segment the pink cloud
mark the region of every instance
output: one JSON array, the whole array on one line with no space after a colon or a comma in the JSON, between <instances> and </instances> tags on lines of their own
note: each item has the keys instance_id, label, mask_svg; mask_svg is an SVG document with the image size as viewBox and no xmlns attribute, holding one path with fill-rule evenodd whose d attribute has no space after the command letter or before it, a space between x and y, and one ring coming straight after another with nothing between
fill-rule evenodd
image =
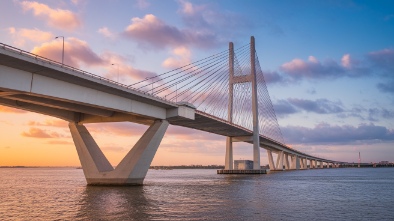
<instances>
[{"instance_id":1,"label":"pink cloud","mask_svg":"<svg viewBox=\"0 0 394 221\"><path fill-rule=\"evenodd\" d=\"M350 54L347 54L343 55L343 56L341 60L342 66L346 68L351 68L351 61Z\"/></svg>"},{"instance_id":2,"label":"pink cloud","mask_svg":"<svg viewBox=\"0 0 394 221\"><path fill-rule=\"evenodd\" d=\"M63 137L62 135L56 132L48 132L39 128L33 127L31 127L28 132L23 132L21 135L25 137L42 138L58 138Z\"/></svg>"},{"instance_id":3,"label":"pink cloud","mask_svg":"<svg viewBox=\"0 0 394 221\"><path fill-rule=\"evenodd\" d=\"M127 84L145 79L147 77L157 76L155 73L138 69L129 64L130 59L119 55L109 51L99 54L95 53L90 47L87 42L74 38L66 38L64 44L64 64L78 68L84 66L101 68L107 72L102 75L107 78L117 81ZM55 39L50 42L48 42L36 47L32 51L32 53L60 62L62 59L62 39Z\"/></svg>"},{"instance_id":4,"label":"pink cloud","mask_svg":"<svg viewBox=\"0 0 394 221\"><path fill-rule=\"evenodd\" d=\"M64 44L64 63L71 66L78 67L83 64L90 65L88 66L99 65L105 61L93 52L89 46L85 41L80 40L76 38L66 38ZM62 39L58 39L47 43L45 43L38 47L35 47L32 51L32 53L58 61L61 61L62 51Z\"/></svg>"},{"instance_id":5,"label":"pink cloud","mask_svg":"<svg viewBox=\"0 0 394 221\"><path fill-rule=\"evenodd\" d=\"M283 73L296 80L304 77L312 79L327 78L332 78L339 77L344 74L345 74L345 70L343 66L332 60L327 60L326 62L322 63L312 56L309 56L308 61L306 61L296 58L289 62L283 64L280 68Z\"/></svg>"},{"instance_id":6,"label":"pink cloud","mask_svg":"<svg viewBox=\"0 0 394 221\"><path fill-rule=\"evenodd\" d=\"M166 68L173 69L186 65L191 63L191 51L187 48L182 46L175 48L172 52L172 56L163 61L162 66Z\"/></svg>"},{"instance_id":7,"label":"pink cloud","mask_svg":"<svg viewBox=\"0 0 394 221\"><path fill-rule=\"evenodd\" d=\"M24 11L33 11L34 16L36 16L46 21L49 26L60 29L73 30L81 26L82 23L78 16L72 12L68 10L58 9L53 9L46 5L41 3L28 1L21 1L20 4Z\"/></svg>"},{"instance_id":8,"label":"pink cloud","mask_svg":"<svg viewBox=\"0 0 394 221\"><path fill-rule=\"evenodd\" d=\"M148 0L137 0L136 2L136 6L141 9L144 9L149 7L150 6L150 2L149 4Z\"/></svg>"},{"instance_id":9,"label":"pink cloud","mask_svg":"<svg viewBox=\"0 0 394 221\"><path fill-rule=\"evenodd\" d=\"M164 48L169 46L194 45L204 47L212 46L216 41L216 37L214 34L201 31L198 32L190 30L181 30L174 26L170 26L152 14L148 14L141 18L137 18L139 17L132 18L131 23L124 31L124 35L138 41L142 46L154 48Z\"/></svg>"},{"instance_id":10,"label":"pink cloud","mask_svg":"<svg viewBox=\"0 0 394 221\"><path fill-rule=\"evenodd\" d=\"M15 44L18 46L22 46L24 45L26 41L36 42L40 43L43 42L48 41L54 38L53 33L49 32L42 31L38 29L28 29L20 28L22 29L17 29L13 27L11 27L7 29L10 35L11 35L13 39Z\"/></svg>"},{"instance_id":11,"label":"pink cloud","mask_svg":"<svg viewBox=\"0 0 394 221\"><path fill-rule=\"evenodd\" d=\"M108 51L103 53L100 57L105 61L103 66L108 70L104 75L104 77L117 81L128 83L132 83L140 81L150 77L156 76L155 73L138 69L129 64L128 58L119 55Z\"/></svg>"},{"instance_id":12,"label":"pink cloud","mask_svg":"<svg viewBox=\"0 0 394 221\"><path fill-rule=\"evenodd\" d=\"M114 37L115 39L115 34L112 32L106 27L101 27L103 28L100 28L97 32L104 36L104 37L113 39Z\"/></svg>"}]
</instances>

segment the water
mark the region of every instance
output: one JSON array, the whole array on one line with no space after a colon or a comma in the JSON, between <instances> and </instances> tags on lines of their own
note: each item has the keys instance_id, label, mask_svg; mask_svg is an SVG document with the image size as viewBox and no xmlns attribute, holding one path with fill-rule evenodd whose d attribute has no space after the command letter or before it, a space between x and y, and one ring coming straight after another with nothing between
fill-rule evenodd
<instances>
[{"instance_id":1,"label":"water","mask_svg":"<svg viewBox=\"0 0 394 221\"><path fill-rule=\"evenodd\" d=\"M87 186L81 169L18 168L8 169L2 168L0 172L0 220L394 220L394 168L362 168L326 169L280 172L263 175L217 175L215 170L149 170L144 186L132 187L97 187Z\"/></svg>"}]
</instances>

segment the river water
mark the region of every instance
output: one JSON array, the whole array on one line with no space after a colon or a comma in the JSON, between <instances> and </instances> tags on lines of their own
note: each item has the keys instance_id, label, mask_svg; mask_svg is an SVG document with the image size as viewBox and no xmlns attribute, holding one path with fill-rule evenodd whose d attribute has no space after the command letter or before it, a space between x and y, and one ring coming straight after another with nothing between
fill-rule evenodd
<instances>
[{"instance_id":1,"label":"river water","mask_svg":"<svg viewBox=\"0 0 394 221\"><path fill-rule=\"evenodd\" d=\"M0 220L394 220L394 168L355 168L321 169L279 172L262 175L217 175L215 170L184 169L180 170L149 170L143 186L129 187L101 187L87 186L82 170L67 168L1 168L0 173Z\"/></svg>"}]
</instances>

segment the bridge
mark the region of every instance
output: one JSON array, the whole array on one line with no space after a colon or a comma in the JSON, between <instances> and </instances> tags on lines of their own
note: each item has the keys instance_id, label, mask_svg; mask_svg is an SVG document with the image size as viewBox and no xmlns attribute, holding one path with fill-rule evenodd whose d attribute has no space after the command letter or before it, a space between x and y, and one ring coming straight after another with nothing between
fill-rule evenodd
<instances>
[{"instance_id":1,"label":"bridge","mask_svg":"<svg viewBox=\"0 0 394 221\"><path fill-rule=\"evenodd\" d=\"M304 169L311 168L322 168L339 167L343 162L313 156L289 147L285 143L279 127L256 52L254 36L250 43L235 49L233 43L229 43L229 49L171 71L136 82L130 85L125 85L25 51L0 43L0 105L16 108L51 116L68 121L71 134L88 184L93 185L127 185L142 184L151 163L169 124L176 125L225 136L226 140L225 170L233 170L233 142L245 142L253 145L253 170L260 170L260 147L267 150L270 170L274 171ZM84 124L102 122L132 122L150 126L147 130L119 164L114 168L109 162L86 128Z\"/></svg>"}]
</instances>

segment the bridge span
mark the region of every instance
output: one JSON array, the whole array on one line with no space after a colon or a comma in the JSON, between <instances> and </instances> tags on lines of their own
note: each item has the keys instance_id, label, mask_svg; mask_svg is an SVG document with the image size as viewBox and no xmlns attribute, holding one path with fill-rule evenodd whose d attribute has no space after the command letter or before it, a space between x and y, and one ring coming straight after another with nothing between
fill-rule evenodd
<instances>
[{"instance_id":1,"label":"bridge span","mask_svg":"<svg viewBox=\"0 0 394 221\"><path fill-rule=\"evenodd\" d=\"M259 64L255 65L257 57L254 47L254 37L248 47L250 67L246 69L239 65L242 56L236 56L232 43L230 43L229 50L199 64L193 63L192 68L183 67L174 72L167 72L151 79L151 84L144 81L131 85L125 85L25 51L0 43L0 105L21 109L59 118L69 122L69 126L87 182L91 185L127 185L142 184L151 163L169 124L195 129L228 137L226 143L225 170L233 170L233 159L232 142L246 142L253 145L253 169L260 169L260 148L267 149L270 170L307 169L308 160L310 168L337 167L343 162L316 157L289 147L277 135L281 135L279 127L269 128L268 133L277 130L278 132L270 136L265 134L266 126L260 115L267 110L272 120L267 124L278 125L269 97L262 103L258 95L262 93L268 94ZM147 130L116 168L111 165L83 124L100 122L132 122L150 126ZM200 75L210 67L214 67L209 60L226 59L226 68ZM194 76L203 76L189 81L190 76ZM198 82L197 86L191 87L191 82ZM241 47L240 52L245 54L245 47ZM217 110L226 109L217 115ZM225 73L216 76L215 73ZM174 89L175 82L178 88ZM188 70L188 74L183 73Z\"/></svg>"}]
</instances>

